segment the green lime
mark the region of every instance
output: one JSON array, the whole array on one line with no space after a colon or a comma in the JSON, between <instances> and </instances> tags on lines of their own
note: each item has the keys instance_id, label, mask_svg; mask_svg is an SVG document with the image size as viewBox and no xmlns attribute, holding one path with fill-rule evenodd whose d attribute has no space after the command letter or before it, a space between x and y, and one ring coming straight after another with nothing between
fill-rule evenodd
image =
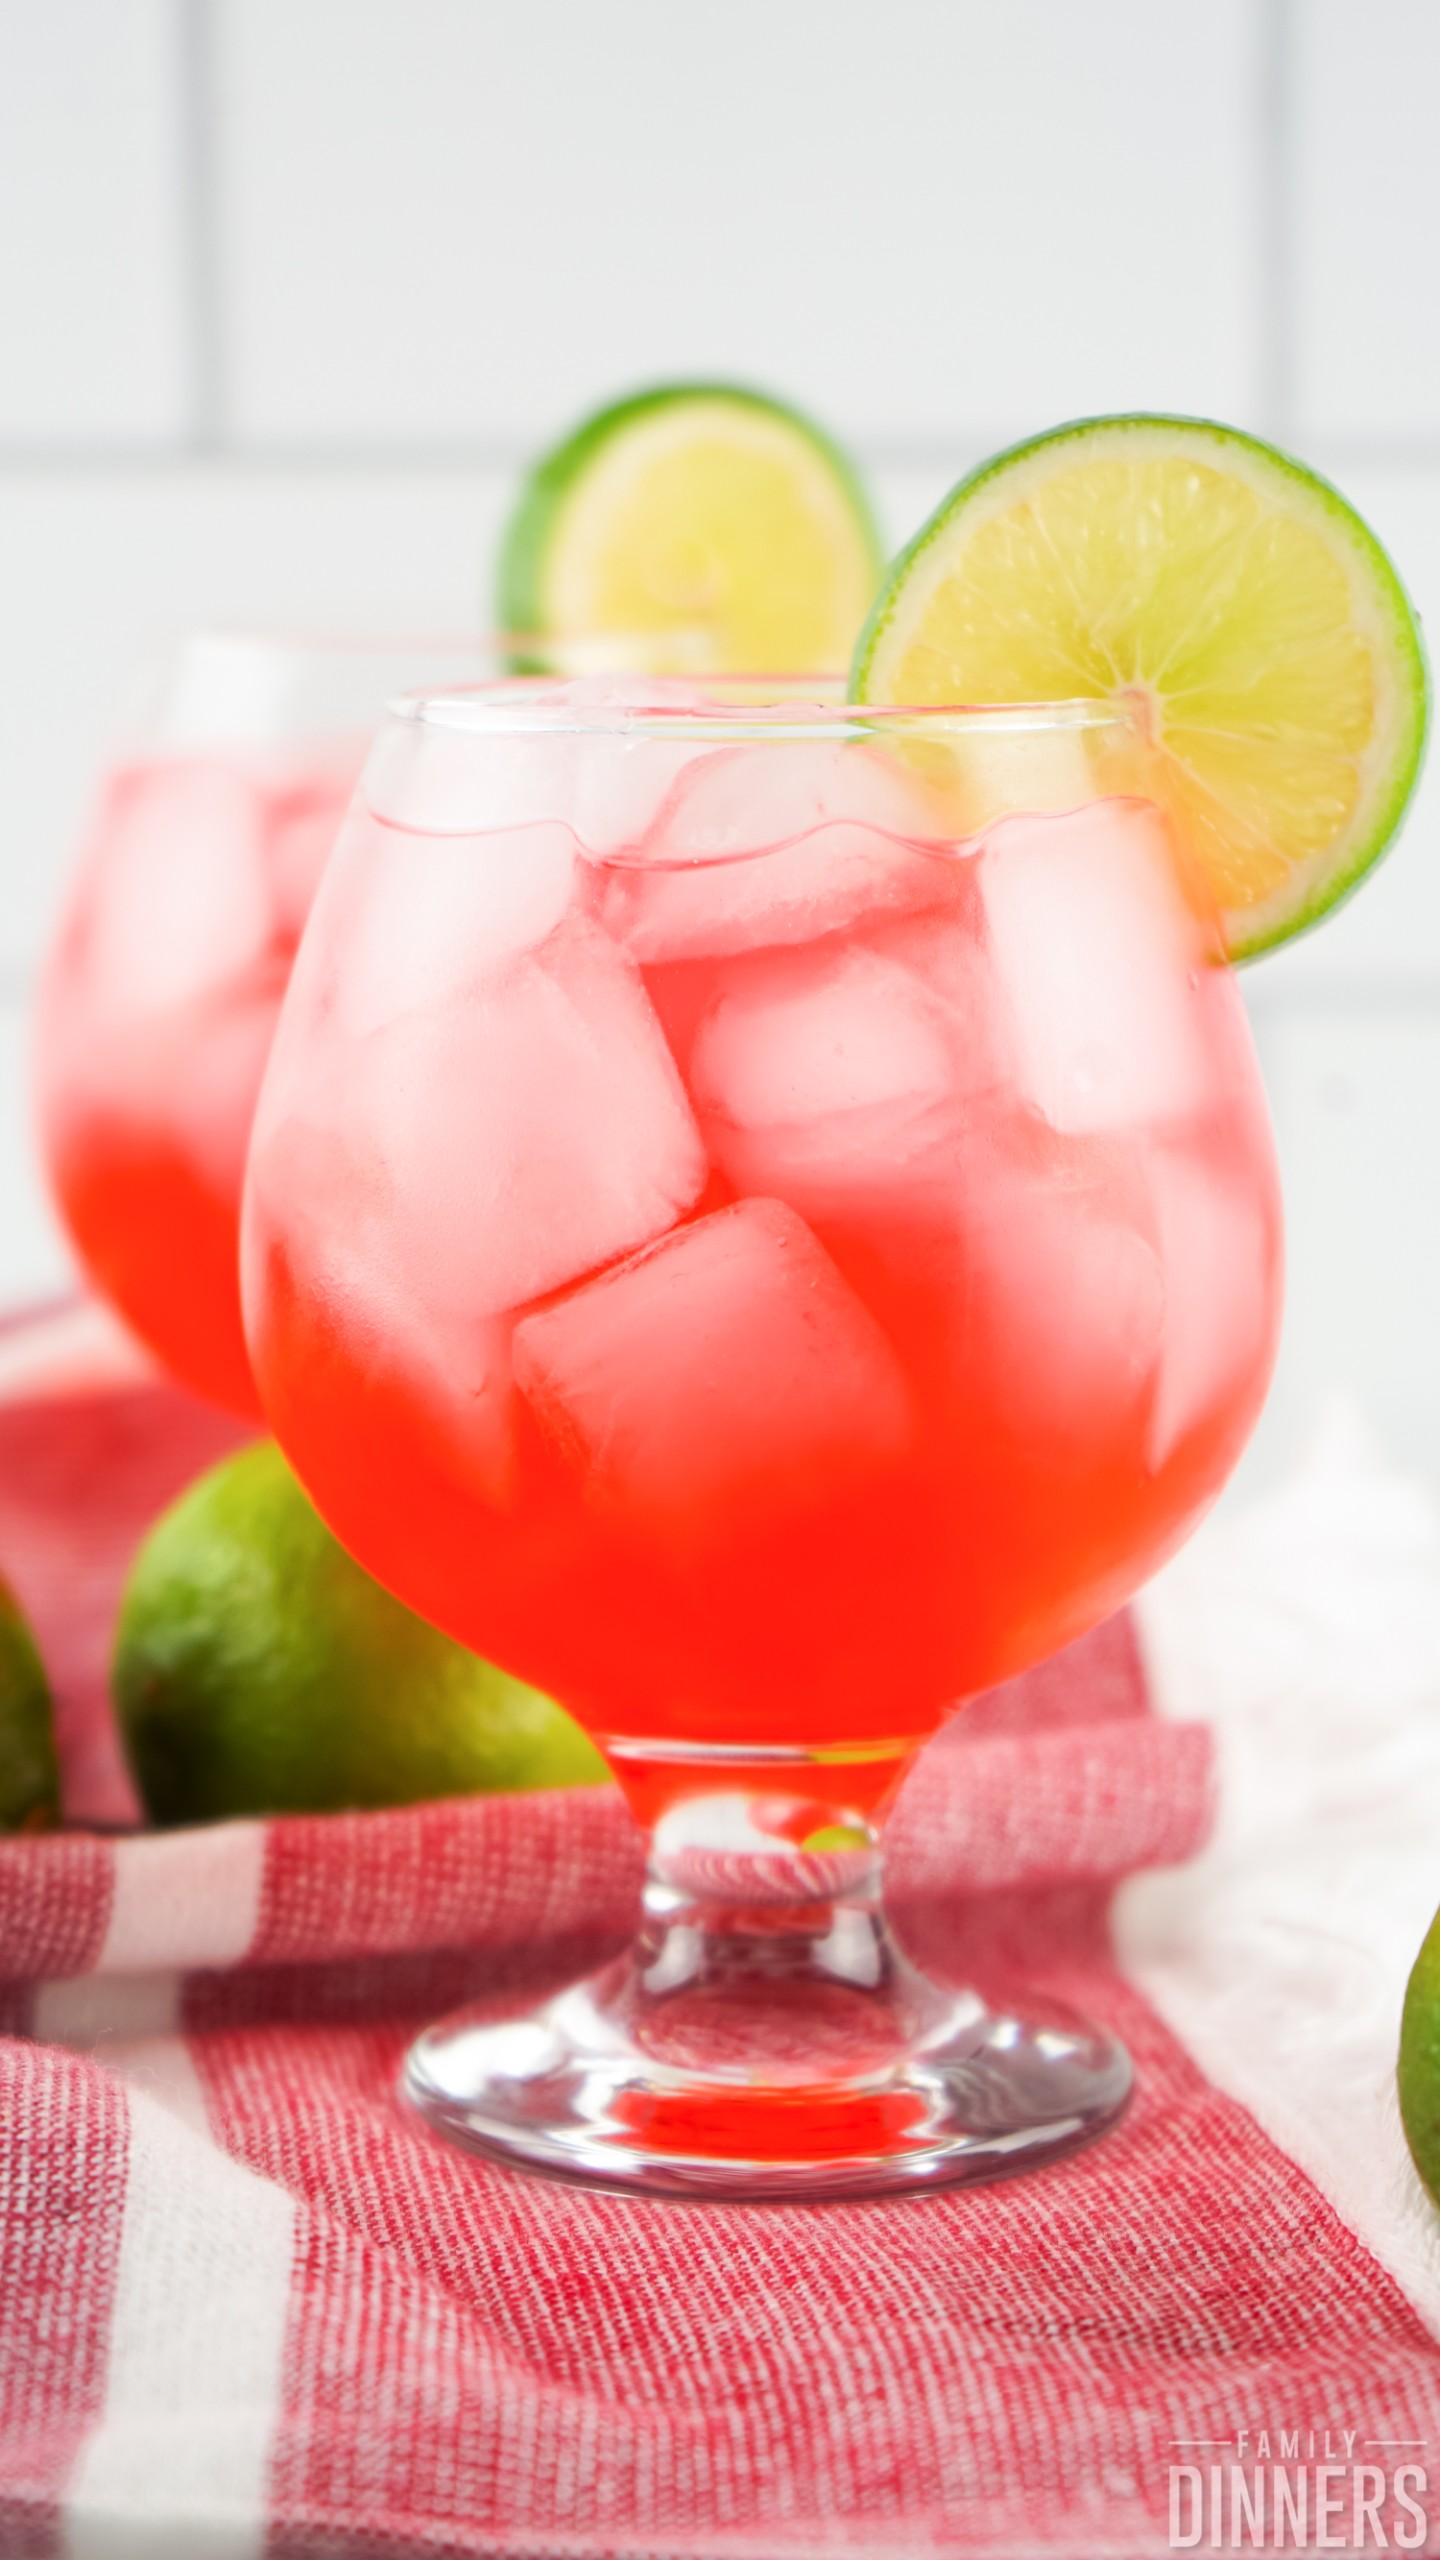
<instances>
[{"instance_id":1,"label":"green lime","mask_svg":"<svg viewBox=\"0 0 1440 2560\"><path fill-rule=\"evenodd\" d=\"M697 383L651 389L597 411L537 464L525 484L503 538L497 598L501 628L579 644L628 639L643 671L838 672L846 666L884 557L869 504L853 466L820 428L796 411L754 391L726 384ZM546 662L567 666L558 646Z\"/></svg>"},{"instance_id":2,"label":"green lime","mask_svg":"<svg viewBox=\"0 0 1440 2560\"><path fill-rule=\"evenodd\" d=\"M1397 2072L1399 2107L1406 2139L1419 2174L1431 2195L1440 2203L1440 1915L1438 1911L1422 1944L1408 1981L1402 2016Z\"/></svg>"},{"instance_id":3,"label":"green lime","mask_svg":"<svg viewBox=\"0 0 1440 2560\"><path fill-rule=\"evenodd\" d=\"M1209 421L1139 415L1079 421L1012 448L964 478L890 569L859 644L851 681L857 700L897 705L1118 700L1135 707L1143 748L1122 774L1100 772L1101 785L1139 787L1166 806L1210 882L1232 957L1246 957L1288 940L1329 911L1376 863L1396 833L1417 781L1428 721L1429 683L1418 622L1391 561L1357 513L1328 483L1264 441ZM1096 731L1093 753L1114 755L1113 732Z\"/></svg>"},{"instance_id":4,"label":"green lime","mask_svg":"<svg viewBox=\"0 0 1440 2560\"><path fill-rule=\"evenodd\" d=\"M609 1773L587 1736L551 1700L482 1660L414 1615L367 1576L324 1526L274 1444L261 1442L200 1477L150 1531L131 1570L119 1622L111 1679L130 1768L150 1816L159 1823L395 1805L456 1794L592 1783Z\"/></svg>"},{"instance_id":5,"label":"green lime","mask_svg":"<svg viewBox=\"0 0 1440 2560\"><path fill-rule=\"evenodd\" d=\"M49 1686L35 1639L9 1586L0 1579L0 1831L37 1831L57 1823L60 1813L60 1780Z\"/></svg>"}]
</instances>

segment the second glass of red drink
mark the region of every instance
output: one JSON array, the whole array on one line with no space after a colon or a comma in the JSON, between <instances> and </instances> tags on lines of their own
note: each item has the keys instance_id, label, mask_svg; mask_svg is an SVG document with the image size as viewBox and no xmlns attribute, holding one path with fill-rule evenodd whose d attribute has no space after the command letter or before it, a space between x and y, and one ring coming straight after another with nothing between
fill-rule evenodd
<instances>
[{"instance_id":1,"label":"second glass of red drink","mask_svg":"<svg viewBox=\"0 0 1440 2560\"><path fill-rule=\"evenodd\" d=\"M101 785L75 880L42 983L34 1054L41 1143L59 1208L88 1276L134 1332L187 1387L236 1413L260 1419L240 1323L237 1266L239 1204L251 1118L289 969L314 890L386 700L401 688L493 675L503 661L492 648L460 641L282 639L242 633L193 636L178 651Z\"/></svg>"}]
</instances>

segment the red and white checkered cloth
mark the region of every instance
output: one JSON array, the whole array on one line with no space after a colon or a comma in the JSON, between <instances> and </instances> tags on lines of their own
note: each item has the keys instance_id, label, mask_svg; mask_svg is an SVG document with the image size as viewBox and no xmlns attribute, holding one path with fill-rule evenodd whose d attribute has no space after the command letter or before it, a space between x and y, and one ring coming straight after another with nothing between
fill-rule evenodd
<instances>
[{"instance_id":1,"label":"red and white checkered cloth","mask_svg":"<svg viewBox=\"0 0 1440 2560\"><path fill-rule=\"evenodd\" d=\"M0 2553L138 2556L502 2554L524 2559L1044 2554L1067 2560L1190 2547L1191 2488L1219 2484L1205 2548L1238 2548L1225 2503L1262 2430L1309 2481L1314 2548L1380 2547L1364 2536L1319 2540L1316 2467L1335 2457L1324 2524L1350 2531L1355 2480L1406 2548L1396 2468L1429 2472L1440 2545L1440 2248L1387 2098L1404 1970L1440 1889L1440 1531L1424 1502L1348 1455L1333 1459L1247 1524L1211 1531L1128 1616L972 1710L921 1758L891 1828L891 1889L909 1942L938 1971L1004 1960L1118 2027L1138 2064L1138 2098L1117 2134L1062 2168L973 2192L880 2204L743 2209L621 2201L507 2175L442 2147L398 2109L395 2072L415 2022L458 1999L542 1986L591 1962L629 1926L638 1878L635 1838L609 1789L145 1837L92 1830L0 1845ZM58 1688L72 1819L118 1825L132 1809L104 1708L103 1666L118 1577L146 1519L236 1434L123 1362L88 1316L0 1348L0 1562L31 1609Z\"/></svg>"}]
</instances>

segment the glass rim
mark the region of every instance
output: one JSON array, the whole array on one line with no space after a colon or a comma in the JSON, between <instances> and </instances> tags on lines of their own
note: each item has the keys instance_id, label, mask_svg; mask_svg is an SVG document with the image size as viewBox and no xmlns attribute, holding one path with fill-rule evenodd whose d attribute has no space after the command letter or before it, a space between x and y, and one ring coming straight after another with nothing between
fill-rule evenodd
<instances>
[{"instance_id":1,"label":"glass rim","mask_svg":"<svg viewBox=\"0 0 1440 2560\"><path fill-rule=\"evenodd\" d=\"M722 739L737 734L791 739L831 740L905 732L913 736L1009 737L1135 729L1136 713L1123 696L1032 703L892 705L848 702L841 677L755 675L705 678L705 699L577 703L559 690L568 680L551 675L507 678L437 690L421 688L399 694L387 708L391 720L422 731L473 738L572 736ZM657 695L674 679L654 678Z\"/></svg>"}]
</instances>

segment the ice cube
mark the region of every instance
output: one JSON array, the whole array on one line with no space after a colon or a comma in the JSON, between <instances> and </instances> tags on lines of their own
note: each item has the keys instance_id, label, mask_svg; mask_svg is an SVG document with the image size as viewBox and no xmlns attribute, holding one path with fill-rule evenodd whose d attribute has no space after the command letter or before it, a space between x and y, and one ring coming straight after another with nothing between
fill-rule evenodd
<instances>
[{"instance_id":1,"label":"ice cube","mask_svg":"<svg viewBox=\"0 0 1440 2560\"><path fill-rule=\"evenodd\" d=\"M568 730L526 725L537 699L529 687L517 686L512 695L502 686L477 697L474 712L457 696L453 718L447 715L443 699L424 720L391 720L380 730L365 764L359 787L367 806L381 820L412 833L470 836L572 820L578 741Z\"/></svg>"},{"instance_id":2,"label":"ice cube","mask_svg":"<svg viewBox=\"0 0 1440 2560\"><path fill-rule=\"evenodd\" d=\"M1246 1186L1201 1158L1165 1148L1151 1157L1150 1174L1165 1292L1164 1321L1159 1370L1147 1438L1148 1464L1158 1470L1191 1430L1216 1418L1229 1398L1242 1395L1251 1381L1257 1398L1268 1374L1279 1295L1280 1234L1271 1199L1258 1183Z\"/></svg>"},{"instance_id":3,"label":"ice cube","mask_svg":"<svg viewBox=\"0 0 1440 2560\"><path fill-rule=\"evenodd\" d=\"M261 969L190 1004L125 1018L103 1018L85 988L51 986L52 1023L64 1025L63 1048L57 1045L47 1073L46 1122L63 1155L92 1153L116 1145L126 1159L179 1156L196 1182L232 1216L240 1192L253 1116L283 992L273 973Z\"/></svg>"},{"instance_id":4,"label":"ice cube","mask_svg":"<svg viewBox=\"0 0 1440 2560\"><path fill-rule=\"evenodd\" d=\"M577 836L587 854L599 859L640 847L687 768L707 752L707 740L691 726L686 714L704 715L708 699L700 689L675 679L607 677L581 679L564 688L564 700L582 722L587 712L657 711L669 717L638 727L596 725L576 739L574 820Z\"/></svg>"},{"instance_id":5,"label":"ice cube","mask_svg":"<svg viewBox=\"0 0 1440 2560\"><path fill-rule=\"evenodd\" d=\"M511 1364L511 1326L508 1320L430 1316L393 1322L385 1333L380 1368L397 1383L411 1409L434 1465L497 1510L510 1506L516 1489L518 1403Z\"/></svg>"},{"instance_id":6,"label":"ice cube","mask_svg":"<svg viewBox=\"0 0 1440 2560\"><path fill-rule=\"evenodd\" d=\"M349 788L319 778L270 796L264 820L265 854L275 918L282 935L297 941L305 924L319 881L343 820L350 795Z\"/></svg>"},{"instance_id":7,"label":"ice cube","mask_svg":"<svg viewBox=\"0 0 1440 2560\"><path fill-rule=\"evenodd\" d=\"M382 1395L399 1395L414 1439L419 1441L431 1466L494 1509L508 1508L516 1491L517 1403L510 1358L511 1325L504 1319L478 1319L418 1308L400 1290L384 1287L384 1275L354 1254L344 1275L345 1298L332 1288L331 1307L346 1307L369 1389Z\"/></svg>"},{"instance_id":8,"label":"ice cube","mask_svg":"<svg viewBox=\"0 0 1440 2560\"><path fill-rule=\"evenodd\" d=\"M452 1307L474 1316L502 1313L572 1281L662 1234L697 1199L709 1172L702 1143L667 1045L637 972L597 929L572 919L539 950L518 959L478 991L400 1018L350 1053L358 1080L354 1106L394 1194L410 1283L421 1305Z\"/></svg>"},{"instance_id":9,"label":"ice cube","mask_svg":"<svg viewBox=\"0 0 1440 2560\"><path fill-rule=\"evenodd\" d=\"M347 1131L333 1091L302 1097L327 1115L305 1118L266 1106L251 1157L244 1259L259 1268L255 1248L265 1233L282 1233L295 1283L373 1397L398 1398L432 1465L493 1507L505 1507L515 1491L516 1402L511 1365L511 1323L418 1303L406 1268L405 1237L392 1193L377 1183Z\"/></svg>"},{"instance_id":10,"label":"ice cube","mask_svg":"<svg viewBox=\"0 0 1440 2560\"><path fill-rule=\"evenodd\" d=\"M917 779L884 750L863 741L780 739L719 748L691 766L662 808L644 851L667 862L710 863L792 844L822 828L841 825L899 840L949 840L936 832L935 814Z\"/></svg>"},{"instance_id":11,"label":"ice cube","mask_svg":"<svg viewBox=\"0 0 1440 2560\"><path fill-rule=\"evenodd\" d=\"M471 835L560 820L572 826L587 851L600 857L639 843L684 767L705 749L684 716L705 711L707 698L692 686L660 678L601 675L565 682L487 688L470 710L459 696L452 715L440 701L422 721L391 721L378 737L365 767L362 790L374 814L408 830Z\"/></svg>"},{"instance_id":12,"label":"ice cube","mask_svg":"<svg viewBox=\"0 0 1440 2560\"><path fill-rule=\"evenodd\" d=\"M1034 715L1008 713L995 711L988 722L964 724L931 745L937 768L934 779L957 837L972 837L1012 813L1071 812L1095 800L1096 780L1083 729L1059 727L1043 716L1037 725L1027 725Z\"/></svg>"},{"instance_id":13,"label":"ice cube","mask_svg":"<svg viewBox=\"0 0 1440 2560\"><path fill-rule=\"evenodd\" d=\"M692 1070L696 1091L742 1128L808 1123L865 1108L942 1102L952 1081L952 1060L941 1022L919 983L893 962L861 946L788 954L723 997L699 1029Z\"/></svg>"},{"instance_id":14,"label":"ice cube","mask_svg":"<svg viewBox=\"0 0 1440 2560\"><path fill-rule=\"evenodd\" d=\"M149 1061L155 1087L147 1108L125 1071L135 1065L134 1055L114 1063L115 1088L125 1085L128 1105L158 1132L166 1132L181 1148L199 1179L232 1215L242 1189L251 1126L280 1007L282 989L267 974L257 973L213 999L169 1020L155 1040Z\"/></svg>"},{"instance_id":15,"label":"ice cube","mask_svg":"<svg viewBox=\"0 0 1440 2560\"><path fill-rule=\"evenodd\" d=\"M835 1190L892 1178L896 1167L938 1137L964 1089L966 1056L932 990L898 960L860 945L771 954L731 971L728 990L699 1026L691 1058L691 1084L712 1156L739 1189L795 1196L801 1207L818 1206Z\"/></svg>"},{"instance_id":16,"label":"ice cube","mask_svg":"<svg viewBox=\"0 0 1440 2560\"><path fill-rule=\"evenodd\" d=\"M941 904L951 892L953 864L922 785L882 752L865 744L779 741L718 749L691 764L659 812L633 866L615 865L606 882L604 913L607 926L643 961L715 956L804 941L841 929L863 916L903 912Z\"/></svg>"},{"instance_id":17,"label":"ice cube","mask_svg":"<svg viewBox=\"0 0 1440 2560\"><path fill-rule=\"evenodd\" d=\"M1206 964L1201 927L1182 896L1162 820L1145 802L1108 800L1062 816L1007 818L992 830L980 860L981 888L997 980L1012 1019L1017 1082L1055 1129L1077 1133L1183 1116L1203 1108L1207 1093L1206 1057L1193 976Z\"/></svg>"},{"instance_id":18,"label":"ice cube","mask_svg":"<svg viewBox=\"0 0 1440 2560\"><path fill-rule=\"evenodd\" d=\"M779 1201L751 1200L698 1219L647 1252L518 1324L514 1346L516 1381L597 1507L655 1534L679 1540L753 1527L757 1516L828 1499L840 1484L892 1460L905 1448L911 1428L908 1389L885 1336L802 1221Z\"/></svg>"},{"instance_id":19,"label":"ice cube","mask_svg":"<svg viewBox=\"0 0 1440 2560\"><path fill-rule=\"evenodd\" d=\"M85 971L107 1009L138 1016L177 1006L244 973L264 954L272 926L270 886L264 858L263 800L248 776L219 762L181 760L121 771L108 786L97 825L84 924Z\"/></svg>"},{"instance_id":20,"label":"ice cube","mask_svg":"<svg viewBox=\"0 0 1440 2560\"><path fill-rule=\"evenodd\" d=\"M993 1160L973 1166L963 1245L964 1280L959 1348L965 1395L995 1415L1002 1427L1054 1462L1092 1457L1120 1431L1137 1427L1140 1402L1155 1372L1166 1308L1160 1257L1134 1215L1101 1183L1074 1188Z\"/></svg>"},{"instance_id":21,"label":"ice cube","mask_svg":"<svg viewBox=\"0 0 1440 2560\"><path fill-rule=\"evenodd\" d=\"M548 939L567 912L576 866L576 845L567 827L558 822L472 836L414 834L383 822L357 800L339 838L327 935L337 1018L345 1030L359 1036L427 1006L447 1003Z\"/></svg>"}]
</instances>

